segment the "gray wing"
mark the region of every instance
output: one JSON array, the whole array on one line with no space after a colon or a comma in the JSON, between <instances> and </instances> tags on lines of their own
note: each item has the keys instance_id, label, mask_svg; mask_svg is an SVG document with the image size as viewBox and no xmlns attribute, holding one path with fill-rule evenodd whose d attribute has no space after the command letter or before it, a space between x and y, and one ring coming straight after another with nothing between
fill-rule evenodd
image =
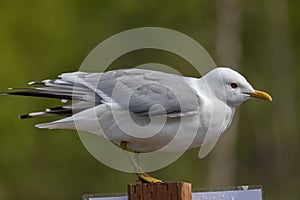
<instances>
[{"instance_id":1,"label":"gray wing","mask_svg":"<svg viewBox=\"0 0 300 200\"><path fill-rule=\"evenodd\" d=\"M169 116L179 116L197 113L201 106L201 100L197 95L194 89L191 87L187 77L180 76L156 71L139 69L125 69L99 73L92 73L76 72L76 84L83 85L96 92L95 98L102 103L112 106L117 105L134 113L143 116L153 116L166 114ZM75 73L61 74L62 80L70 81L74 82Z\"/></svg>"}]
</instances>

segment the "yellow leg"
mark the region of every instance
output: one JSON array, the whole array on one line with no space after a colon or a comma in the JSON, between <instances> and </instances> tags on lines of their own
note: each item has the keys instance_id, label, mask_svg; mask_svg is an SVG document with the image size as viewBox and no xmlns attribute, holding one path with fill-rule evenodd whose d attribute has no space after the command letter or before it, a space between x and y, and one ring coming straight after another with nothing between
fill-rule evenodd
<instances>
[{"instance_id":1,"label":"yellow leg","mask_svg":"<svg viewBox=\"0 0 300 200\"><path fill-rule=\"evenodd\" d=\"M137 171L141 171L141 172L135 174L137 175L139 180L144 183L161 183L164 182L160 180L150 176L150 175L147 174L142 172L142 171L139 167L135 160L132 159L132 156L131 158L129 154L128 156L130 160L136 169L138 167ZM127 144L127 142L126 141L122 141L120 144L120 147L124 150L128 151ZM140 152L134 152L138 154Z\"/></svg>"},{"instance_id":2,"label":"yellow leg","mask_svg":"<svg viewBox=\"0 0 300 200\"><path fill-rule=\"evenodd\" d=\"M121 141L120 146L123 150L129 151L127 147L127 143L129 143L125 141Z\"/></svg>"}]
</instances>

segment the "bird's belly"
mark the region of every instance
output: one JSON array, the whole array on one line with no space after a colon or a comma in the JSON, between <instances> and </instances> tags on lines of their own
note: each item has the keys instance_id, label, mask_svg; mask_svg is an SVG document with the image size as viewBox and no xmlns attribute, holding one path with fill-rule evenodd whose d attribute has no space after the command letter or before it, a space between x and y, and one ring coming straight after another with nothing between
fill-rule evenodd
<instances>
[{"instance_id":1,"label":"bird's belly","mask_svg":"<svg viewBox=\"0 0 300 200\"><path fill-rule=\"evenodd\" d=\"M190 116L169 118L167 118L164 124L158 123L153 123L149 126L145 125L143 129L139 132L134 131L129 132L122 128L122 124L119 124L114 122L109 125L111 126L101 126L104 127L104 132L109 139L114 142L118 144L123 141L127 142L127 145L129 149L140 152L151 152L156 151L177 152L184 151L190 149L192 144L197 144L201 143L201 133L204 128L199 126L199 116L195 115ZM149 120L148 120L143 117L135 118L135 123L140 125ZM157 122L163 122L165 119L158 119ZM150 131L154 130L154 132Z\"/></svg>"},{"instance_id":2,"label":"bird's belly","mask_svg":"<svg viewBox=\"0 0 300 200\"><path fill-rule=\"evenodd\" d=\"M207 113L203 113L200 115L192 115L181 117L175 117L171 118L167 117L164 123L165 116L159 117L152 121L151 126L148 126L150 121L149 117L141 117L135 116L131 117L133 123L140 128L129 130L123 125L128 125L128 120L117 120L110 110L105 109L99 116L98 121L101 128L96 131L93 131L94 134L104 136L115 143L118 144L123 141L127 142L128 148L134 151L143 152L161 151L170 152L179 152L194 148L201 146L208 132L208 127L219 127L221 123L228 124L228 119L222 120L223 121L217 120L211 121L208 117ZM225 128L221 131L224 132Z\"/></svg>"}]
</instances>

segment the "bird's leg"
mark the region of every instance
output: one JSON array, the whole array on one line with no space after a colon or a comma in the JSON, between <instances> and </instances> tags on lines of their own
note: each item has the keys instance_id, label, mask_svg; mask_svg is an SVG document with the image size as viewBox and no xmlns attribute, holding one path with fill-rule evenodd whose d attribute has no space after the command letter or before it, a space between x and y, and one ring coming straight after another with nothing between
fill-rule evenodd
<instances>
[{"instance_id":1,"label":"bird's leg","mask_svg":"<svg viewBox=\"0 0 300 200\"><path fill-rule=\"evenodd\" d=\"M152 177L149 175L143 172L141 171L143 170L139 170L142 172L136 173L136 174L141 182L146 183L162 183L162 181L153 177ZM135 152L135 158L137 162L138 166L140 166L139 159L140 161L140 152Z\"/></svg>"},{"instance_id":2,"label":"bird's leg","mask_svg":"<svg viewBox=\"0 0 300 200\"><path fill-rule=\"evenodd\" d=\"M144 183L162 183L162 181L158 179L154 178L147 174L143 172L141 168L140 169L139 156L139 152L135 152L135 159L132 158L128 153L127 143L126 141L122 141L120 144L120 147L127 152L126 153L126 154L135 169L136 173L135 173L138 177L139 180Z\"/></svg>"},{"instance_id":3,"label":"bird's leg","mask_svg":"<svg viewBox=\"0 0 300 200\"><path fill-rule=\"evenodd\" d=\"M134 167L134 171L142 171L138 164L135 160L134 157L133 159L129 153L129 149L127 147L127 143L126 141L122 141L120 144L120 146L124 151L125 149L125 153L129 160L133 166Z\"/></svg>"}]
</instances>

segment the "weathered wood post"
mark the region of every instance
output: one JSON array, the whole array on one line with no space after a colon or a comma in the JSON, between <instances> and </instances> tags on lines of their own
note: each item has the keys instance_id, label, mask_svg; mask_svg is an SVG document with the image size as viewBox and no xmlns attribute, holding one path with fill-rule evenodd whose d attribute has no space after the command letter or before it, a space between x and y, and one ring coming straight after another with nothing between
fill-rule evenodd
<instances>
[{"instance_id":1,"label":"weathered wood post","mask_svg":"<svg viewBox=\"0 0 300 200\"><path fill-rule=\"evenodd\" d=\"M192 187L191 183L183 182L176 182L174 183L145 183L129 184L128 187L128 200L192 200Z\"/></svg>"}]
</instances>

